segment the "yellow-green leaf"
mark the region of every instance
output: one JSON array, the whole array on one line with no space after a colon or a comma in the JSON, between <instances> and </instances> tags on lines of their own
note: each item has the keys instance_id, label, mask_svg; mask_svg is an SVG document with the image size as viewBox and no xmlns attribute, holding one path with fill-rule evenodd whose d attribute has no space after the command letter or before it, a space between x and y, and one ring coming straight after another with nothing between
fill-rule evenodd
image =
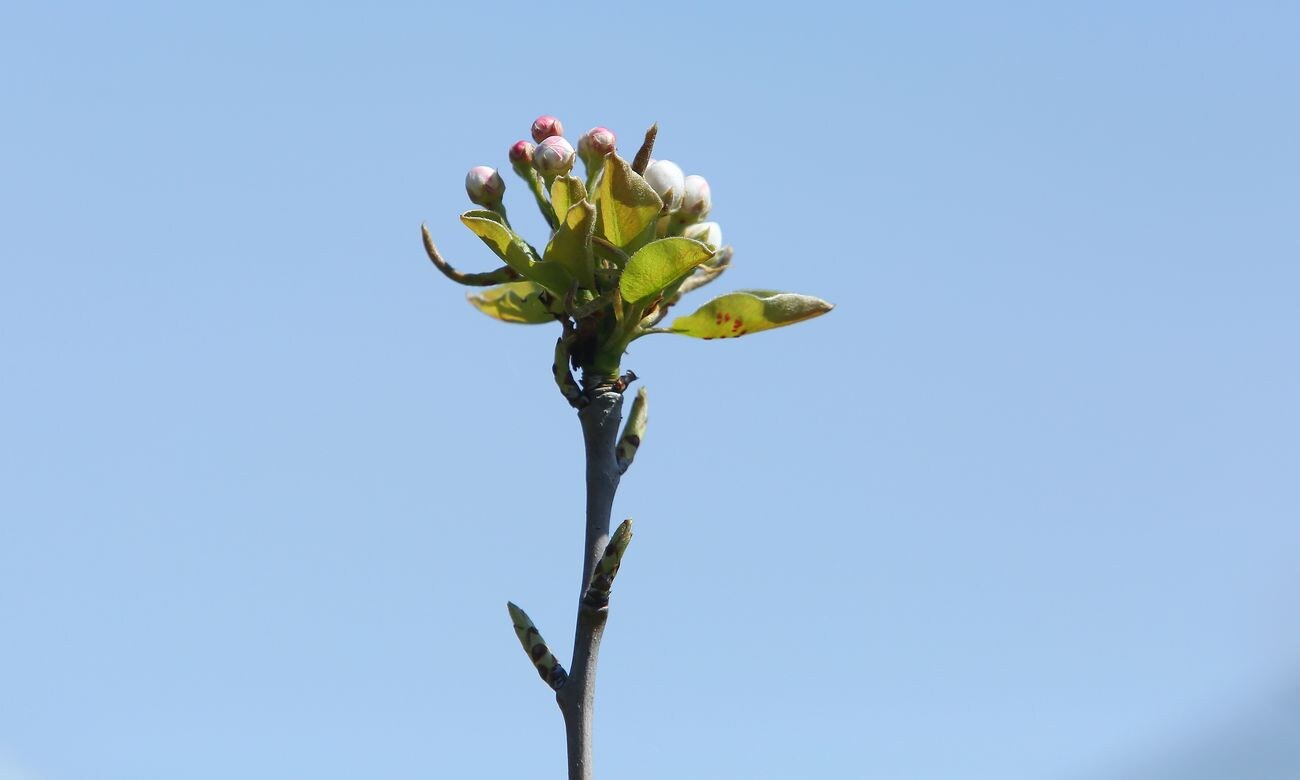
<instances>
[{"instance_id":1,"label":"yellow-green leaf","mask_svg":"<svg viewBox=\"0 0 1300 780\"><path fill-rule=\"evenodd\" d=\"M480 292L467 294L467 298L474 307L488 316L507 322L525 324L540 324L555 321L555 317L547 308L540 298L546 291L539 285L530 281L519 281L489 288Z\"/></svg>"},{"instance_id":2,"label":"yellow-green leaf","mask_svg":"<svg viewBox=\"0 0 1300 780\"><path fill-rule=\"evenodd\" d=\"M811 296L762 290L750 290L726 294L707 303L691 315L676 318L669 329L673 332L702 339L735 337L792 324L825 314L833 308L832 304Z\"/></svg>"},{"instance_id":3,"label":"yellow-green leaf","mask_svg":"<svg viewBox=\"0 0 1300 780\"><path fill-rule=\"evenodd\" d=\"M565 295L572 282L572 278L563 267L553 263L538 262L532 249L494 214L490 217L485 215L493 213L474 210L461 215L462 222L477 235L509 266L526 278L537 282L557 295Z\"/></svg>"},{"instance_id":4,"label":"yellow-green leaf","mask_svg":"<svg viewBox=\"0 0 1300 780\"><path fill-rule=\"evenodd\" d=\"M624 301L634 305L650 300L687 275L697 266L710 258L714 252L703 243L683 237L672 237L651 242L635 252L629 259L620 278L620 292Z\"/></svg>"},{"instance_id":5,"label":"yellow-green leaf","mask_svg":"<svg viewBox=\"0 0 1300 780\"><path fill-rule=\"evenodd\" d=\"M632 170L626 161L616 155L612 154L606 158L603 176L597 188L597 196L599 213L597 229L602 237L619 247L626 248L641 235L657 218L662 208L662 201L646 181Z\"/></svg>"},{"instance_id":6,"label":"yellow-green leaf","mask_svg":"<svg viewBox=\"0 0 1300 780\"><path fill-rule=\"evenodd\" d=\"M595 290L595 285L591 239L595 218L595 207L587 200L581 199L569 209L544 252L544 262L559 264L585 288Z\"/></svg>"},{"instance_id":7,"label":"yellow-green leaf","mask_svg":"<svg viewBox=\"0 0 1300 780\"><path fill-rule=\"evenodd\" d=\"M552 208L556 216L562 222L565 216L574 205L585 199L587 195L585 187L579 178L569 175L556 177L552 183L550 192Z\"/></svg>"}]
</instances>

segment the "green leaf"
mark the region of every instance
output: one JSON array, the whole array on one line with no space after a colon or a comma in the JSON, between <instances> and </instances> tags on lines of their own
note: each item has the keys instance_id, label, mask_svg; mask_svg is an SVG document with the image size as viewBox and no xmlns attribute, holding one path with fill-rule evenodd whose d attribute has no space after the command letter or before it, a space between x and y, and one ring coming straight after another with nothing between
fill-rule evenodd
<instances>
[{"instance_id":1,"label":"green leaf","mask_svg":"<svg viewBox=\"0 0 1300 780\"><path fill-rule=\"evenodd\" d=\"M595 290L594 267L591 243L596 211L594 206L587 200L581 198L568 212L544 251L544 262L557 264L562 267L585 288Z\"/></svg>"},{"instance_id":2,"label":"green leaf","mask_svg":"<svg viewBox=\"0 0 1300 780\"><path fill-rule=\"evenodd\" d=\"M703 339L735 337L792 324L825 314L833 308L832 304L811 296L763 290L732 292L712 300L690 315L676 318L670 328L671 332Z\"/></svg>"},{"instance_id":3,"label":"green leaf","mask_svg":"<svg viewBox=\"0 0 1300 780\"><path fill-rule=\"evenodd\" d=\"M480 292L467 294L468 301L477 309L487 315L504 322L526 324L541 324L555 321L555 317L540 298L545 291L540 285L530 281L519 281L489 288Z\"/></svg>"},{"instance_id":4,"label":"green leaf","mask_svg":"<svg viewBox=\"0 0 1300 780\"><path fill-rule=\"evenodd\" d=\"M538 262L534 252L526 243L501 221L499 215L481 210L471 210L461 215L462 222L477 235L509 266L525 278L533 280L557 295L564 296L572 282L572 278L559 264Z\"/></svg>"},{"instance_id":5,"label":"green leaf","mask_svg":"<svg viewBox=\"0 0 1300 780\"><path fill-rule=\"evenodd\" d=\"M626 161L612 153L606 160L603 176L597 190L599 213L597 229L602 237L619 247L626 248L646 231L647 227L654 223L662 208L662 201L646 181L632 170Z\"/></svg>"},{"instance_id":6,"label":"green leaf","mask_svg":"<svg viewBox=\"0 0 1300 780\"><path fill-rule=\"evenodd\" d=\"M506 223L504 217L499 213L494 211L483 209L473 209L463 213L462 217L468 216L486 219L505 225Z\"/></svg>"},{"instance_id":7,"label":"green leaf","mask_svg":"<svg viewBox=\"0 0 1300 780\"><path fill-rule=\"evenodd\" d=\"M713 250L701 242L682 237L672 237L651 242L640 249L629 258L620 279L620 291L624 301L634 305L650 300L687 275L698 265L708 260L713 254Z\"/></svg>"},{"instance_id":8,"label":"green leaf","mask_svg":"<svg viewBox=\"0 0 1300 780\"><path fill-rule=\"evenodd\" d=\"M580 179L570 175L556 177L551 186L551 202L555 215L562 221L564 217L573 206L587 197L586 189Z\"/></svg>"}]
</instances>

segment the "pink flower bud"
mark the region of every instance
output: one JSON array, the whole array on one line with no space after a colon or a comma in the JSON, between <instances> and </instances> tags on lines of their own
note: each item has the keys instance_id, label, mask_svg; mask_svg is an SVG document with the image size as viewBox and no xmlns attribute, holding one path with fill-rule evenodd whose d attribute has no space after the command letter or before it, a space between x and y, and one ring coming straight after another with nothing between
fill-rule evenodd
<instances>
[{"instance_id":1,"label":"pink flower bud","mask_svg":"<svg viewBox=\"0 0 1300 780\"><path fill-rule=\"evenodd\" d=\"M536 148L534 155L534 166L543 176L552 177L567 174L573 167L575 156L575 151L569 142L561 136L553 136L543 139Z\"/></svg>"},{"instance_id":2,"label":"pink flower bud","mask_svg":"<svg viewBox=\"0 0 1300 780\"><path fill-rule=\"evenodd\" d=\"M535 148L533 144L525 140L520 140L511 146L509 153L509 159L513 166L526 165L531 165Z\"/></svg>"},{"instance_id":3,"label":"pink flower bud","mask_svg":"<svg viewBox=\"0 0 1300 780\"><path fill-rule=\"evenodd\" d=\"M559 119L550 115L542 115L535 120L531 128L531 133L534 140L540 144L545 138L563 135L563 126Z\"/></svg>"},{"instance_id":4,"label":"pink flower bud","mask_svg":"<svg viewBox=\"0 0 1300 780\"><path fill-rule=\"evenodd\" d=\"M722 246L722 236L720 227L717 222L703 222L687 226L683 232L683 236L702 242L715 251Z\"/></svg>"},{"instance_id":5,"label":"pink flower bud","mask_svg":"<svg viewBox=\"0 0 1300 780\"><path fill-rule=\"evenodd\" d=\"M704 218L712 209L710 186L704 177L697 175L690 175L685 177L684 184L684 192L681 213L693 220L699 220Z\"/></svg>"},{"instance_id":6,"label":"pink flower bud","mask_svg":"<svg viewBox=\"0 0 1300 780\"><path fill-rule=\"evenodd\" d=\"M468 195L471 202L486 207L491 207L500 203L505 190L505 183L495 169L487 166L478 166L471 169L466 176L465 184Z\"/></svg>"},{"instance_id":7,"label":"pink flower bud","mask_svg":"<svg viewBox=\"0 0 1300 780\"><path fill-rule=\"evenodd\" d=\"M644 178L665 203L670 211L675 211L681 206L684 192L684 176L680 167L668 160L656 160L647 167Z\"/></svg>"},{"instance_id":8,"label":"pink flower bud","mask_svg":"<svg viewBox=\"0 0 1300 780\"><path fill-rule=\"evenodd\" d=\"M611 130L599 126L591 129L580 137L577 151L584 161L598 160L607 156L615 151L616 145L616 136Z\"/></svg>"}]
</instances>

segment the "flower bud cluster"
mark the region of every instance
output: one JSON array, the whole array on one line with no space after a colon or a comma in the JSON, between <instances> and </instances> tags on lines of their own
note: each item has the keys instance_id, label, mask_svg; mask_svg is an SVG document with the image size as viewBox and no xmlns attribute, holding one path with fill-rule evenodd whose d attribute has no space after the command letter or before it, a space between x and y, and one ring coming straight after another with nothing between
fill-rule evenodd
<instances>
[{"instance_id":1,"label":"flower bud cluster","mask_svg":"<svg viewBox=\"0 0 1300 780\"><path fill-rule=\"evenodd\" d=\"M679 221L686 224L698 223L708 215L712 207L711 193L708 182L704 177L692 174L686 177L679 166L668 160L652 160L645 173L645 179L663 200L668 211L676 216Z\"/></svg>"},{"instance_id":2,"label":"flower bud cluster","mask_svg":"<svg viewBox=\"0 0 1300 780\"><path fill-rule=\"evenodd\" d=\"M562 121L551 115L541 115L533 122L530 130L533 141L519 140L510 147L508 156L513 170L527 182L546 213L548 207L545 189L555 177L569 175L577 158L581 158L587 171L589 188L598 179L606 158L617 151L617 136L604 126L594 127L581 135L576 149L564 138ZM704 222L712 207L710 187L706 179L698 175L685 175L682 169L671 160L651 160L642 177L664 202L662 229L700 241L715 249L722 247L721 229L716 222ZM506 185L496 170L487 166L479 166L470 170L466 178L466 189L471 201L486 208L500 211Z\"/></svg>"}]
</instances>

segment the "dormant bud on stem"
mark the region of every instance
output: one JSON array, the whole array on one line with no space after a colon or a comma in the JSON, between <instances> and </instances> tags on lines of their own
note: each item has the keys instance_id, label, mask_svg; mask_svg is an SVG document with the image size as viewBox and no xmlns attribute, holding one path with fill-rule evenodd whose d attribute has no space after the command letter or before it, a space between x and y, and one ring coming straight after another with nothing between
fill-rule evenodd
<instances>
[{"instance_id":1,"label":"dormant bud on stem","mask_svg":"<svg viewBox=\"0 0 1300 780\"><path fill-rule=\"evenodd\" d=\"M680 212L681 216L690 221L698 221L703 219L710 213L712 204L710 188L706 179L698 175L689 175L684 178L684 190L682 206Z\"/></svg>"},{"instance_id":2,"label":"dormant bud on stem","mask_svg":"<svg viewBox=\"0 0 1300 780\"><path fill-rule=\"evenodd\" d=\"M543 139L535 149L533 157L533 163L538 172L548 178L566 174L572 169L575 158L575 151L570 143L561 136L552 136Z\"/></svg>"},{"instance_id":3,"label":"dormant bud on stem","mask_svg":"<svg viewBox=\"0 0 1300 780\"><path fill-rule=\"evenodd\" d=\"M556 117L549 115L541 115L532 123L531 132L534 141L540 144L545 138L563 135L563 127L561 121Z\"/></svg>"},{"instance_id":4,"label":"dormant bud on stem","mask_svg":"<svg viewBox=\"0 0 1300 780\"><path fill-rule=\"evenodd\" d=\"M646 181L664 202L668 211L672 212L676 211L681 207L684 193L684 175L680 167L668 160L656 160L648 166L644 175Z\"/></svg>"},{"instance_id":5,"label":"dormant bud on stem","mask_svg":"<svg viewBox=\"0 0 1300 780\"><path fill-rule=\"evenodd\" d=\"M476 166L467 173L465 184L470 201L486 208L492 208L500 204L505 190L505 183L496 170L488 166Z\"/></svg>"}]
</instances>

